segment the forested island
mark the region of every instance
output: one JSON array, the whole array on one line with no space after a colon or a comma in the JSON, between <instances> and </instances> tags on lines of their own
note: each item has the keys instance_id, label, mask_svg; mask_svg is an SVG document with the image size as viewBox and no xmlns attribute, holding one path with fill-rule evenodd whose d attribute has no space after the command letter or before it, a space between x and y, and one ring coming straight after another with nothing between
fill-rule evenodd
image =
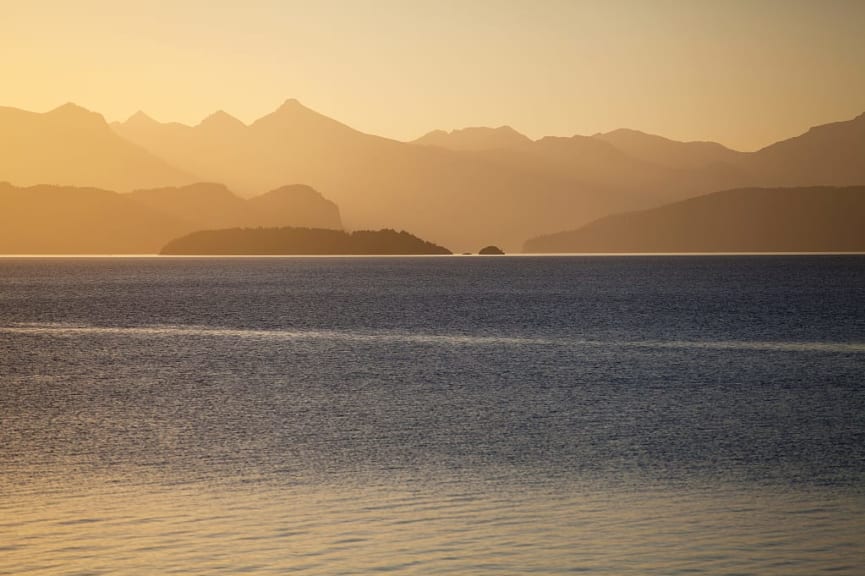
<instances>
[{"instance_id":1,"label":"forested island","mask_svg":"<svg viewBox=\"0 0 865 576\"><path fill-rule=\"evenodd\" d=\"M451 253L448 249L424 240L406 232L389 229L347 232L329 229L290 227L274 228L238 228L198 231L176 239L168 243L160 252L164 255L446 255Z\"/></svg>"}]
</instances>

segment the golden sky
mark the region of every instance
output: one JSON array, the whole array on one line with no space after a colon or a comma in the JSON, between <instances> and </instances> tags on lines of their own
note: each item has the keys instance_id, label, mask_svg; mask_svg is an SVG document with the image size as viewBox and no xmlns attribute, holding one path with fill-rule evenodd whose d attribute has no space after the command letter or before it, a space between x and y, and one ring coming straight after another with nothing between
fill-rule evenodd
<instances>
[{"instance_id":1,"label":"golden sky","mask_svg":"<svg viewBox=\"0 0 865 576\"><path fill-rule=\"evenodd\" d=\"M140 108L159 120L193 124L220 108L248 122L273 110L287 98L297 98L306 105L361 130L398 139L413 139L432 129L509 124L530 136L585 134L627 127L687 140L714 140L745 151L800 133L812 125L852 118L865 110L865 1L857 0L342 0L0 0L0 104L43 112L69 100L102 113L110 120L122 120Z\"/></svg>"}]
</instances>

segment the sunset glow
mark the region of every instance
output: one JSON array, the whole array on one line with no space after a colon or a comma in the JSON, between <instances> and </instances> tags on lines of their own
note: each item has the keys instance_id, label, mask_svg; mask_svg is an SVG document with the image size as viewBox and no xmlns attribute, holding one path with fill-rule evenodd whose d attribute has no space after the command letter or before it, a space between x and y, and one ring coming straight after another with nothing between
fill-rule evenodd
<instances>
[{"instance_id":1,"label":"sunset glow","mask_svg":"<svg viewBox=\"0 0 865 576\"><path fill-rule=\"evenodd\" d=\"M58 576L434 574L463 576L757 574L861 576L865 543L865 0L0 0L0 575Z\"/></svg>"},{"instance_id":2,"label":"sunset glow","mask_svg":"<svg viewBox=\"0 0 865 576\"><path fill-rule=\"evenodd\" d=\"M534 138L549 135L591 134L626 127L683 140L713 140L738 150L754 150L817 125L858 115L865 101L865 41L862 34L865 4L855 0L631 1L426 0L320 1L275 0L225 1L3 0L0 4L0 73L3 80L3 105L44 112L68 101L102 112L110 120L123 120L140 109L161 121L194 124L220 108L250 123L291 97L363 131L401 140L412 140L433 129L509 125Z\"/></svg>"}]
</instances>

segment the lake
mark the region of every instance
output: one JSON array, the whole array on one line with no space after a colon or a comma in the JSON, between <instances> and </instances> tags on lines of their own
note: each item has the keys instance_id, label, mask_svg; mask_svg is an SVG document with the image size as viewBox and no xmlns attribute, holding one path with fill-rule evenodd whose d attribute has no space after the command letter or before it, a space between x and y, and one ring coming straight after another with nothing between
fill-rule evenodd
<instances>
[{"instance_id":1,"label":"lake","mask_svg":"<svg viewBox=\"0 0 865 576\"><path fill-rule=\"evenodd\" d=\"M865 255L753 256L270 258L0 258L0 574L495 574L860 574L865 553Z\"/></svg>"}]
</instances>

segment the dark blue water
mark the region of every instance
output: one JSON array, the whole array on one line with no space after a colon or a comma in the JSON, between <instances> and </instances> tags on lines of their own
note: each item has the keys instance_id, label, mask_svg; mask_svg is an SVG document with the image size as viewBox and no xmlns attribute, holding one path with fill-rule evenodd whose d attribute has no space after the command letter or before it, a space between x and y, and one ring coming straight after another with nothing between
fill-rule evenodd
<instances>
[{"instance_id":1,"label":"dark blue water","mask_svg":"<svg viewBox=\"0 0 865 576\"><path fill-rule=\"evenodd\" d=\"M114 505L110 522L171 521L202 513L177 512L178 489L217 490L228 507L234 502L248 514L232 523L247 532L279 516L269 508L300 490L311 490L322 505L303 510L302 518L327 518L325 525L379 530L391 544L400 533L387 523L402 515L438 529L380 553L403 558L420 543L458 533L466 517L485 518L495 530L471 544L426 548L403 571L474 573L568 572L581 566L602 573L670 573L704 569L709 573L807 573L828 568L844 574L863 555L864 529L851 512L862 509L865 473L865 256L721 256L713 257L537 257L184 259L0 259L0 460L7 511L22 516L21 503L86 487ZM553 510L570 510L569 518L595 518L606 537L591 549L607 563L579 562L572 545L575 527L562 519L550 524ZM81 535L50 532L12 551L58 556ZM12 531L34 531L43 523L77 521L79 512L64 509L6 525ZM209 573L241 571L237 565L184 560L174 548L163 570L196 566ZM679 545L690 531L721 547L699 563ZM502 534L505 503L518 501L525 494L523 529ZM315 573L339 564L338 547L312 540L305 549L328 559ZM124 506L126 500L154 498L153 493L170 492L148 515ZM463 490L472 494L451 523L433 524ZM254 572L301 567L270 551ZM629 499L651 524L635 524L613 503ZM523 541L524 564L489 562ZM685 497L696 504L664 520L662 511ZM345 557L345 573L383 568ZM182 549L200 549L206 543L190 529ZM803 545L823 527L825 542L809 553ZM99 573L78 553L61 562ZM131 560L139 556L102 534L105 551L124 549ZM644 564L621 563L629 546L639 551ZM236 557L251 550L241 542L223 540ZM529 533L539 530L560 547L550 550ZM756 521L760 526L744 544L734 539ZM346 518L338 513L357 501L368 503ZM777 551L799 557L781 570ZM412 493L391 508L386 494ZM483 559L469 553L480 544L490 549ZM280 542L278 528L260 537ZM355 495L334 505L336 493ZM790 533L772 532L786 521ZM101 564L107 574L119 565Z\"/></svg>"}]
</instances>

